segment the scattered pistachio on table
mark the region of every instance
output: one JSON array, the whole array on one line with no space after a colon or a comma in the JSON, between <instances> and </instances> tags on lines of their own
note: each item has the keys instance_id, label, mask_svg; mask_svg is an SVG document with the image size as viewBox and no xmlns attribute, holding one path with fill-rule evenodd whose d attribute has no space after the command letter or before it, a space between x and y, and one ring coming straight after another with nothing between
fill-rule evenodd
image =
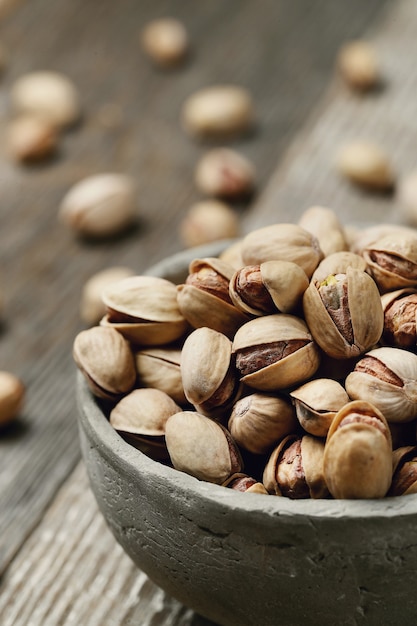
<instances>
[{"instance_id":1,"label":"scattered pistachio on table","mask_svg":"<svg viewBox=\"0 0 417 626\"><path fill-rule=\"evenodd\" d=\"M8 152L12 158L18 162L30 162L39 161L51 157L57 150L59 139L59 135L55 126L46 119L37 115L29 114L20 115L8 124L6 141Z\"/></svg>"},{"instance_id":2,"label":"scattered pistachio on table","mask_svg":"<svg viewBox=\"0 0 417 626\"><path fill-rule=\"evenodd\" d=\"M224 202L214 199L210 199L197 202L190 207L180 224L179 229L180 237L186 248L224 239L232 239L238 237L240 230L239 219L235 210Z\"/></svg>"},{"instance_id":3,"label":"scattered pistachio on table","mask_svg":"<svg viewBox=\"0 0 417 626\"><path fill-rule=\"evenodd\" d=\"M163 67L171 67L179 65L187 55L189 48L189 39L187 31L183 23L179 20L173 17L166 17L153 20L146 24L141 33L141 42L143 50L156 65Z\"/></svg>"},{"instance_id":4,"label":"scattered pistachio on table","mask_svg":"<svg viewBox=\"0 0 417 626\"><path fill-rule=\"evenodd\" d=\"M375 48L371 43L363 40L354 40L346 43L340 48L336 62L338 71L348 86L356 91L364 92L376 88L381 82L381 72Z\"/></svg>"},{"instance_id":5,"label":"scattered pistachio on table","mask_svg":"<svg viewBox=\"0 0 417 626\"><path fill-rule=\"evenodd\" d=\"M417 446L417 379L416 310L417 274L414 270L417 230L380 224L378 228L358 229L347 249L324 253L316 236L298 224L275 224L250 232L231 245L220 256L193 260L181 285L159 278L140 276L124 279L104 290L102 297L107 311L99 326L83 331L74 341L74 357L93 394L108 401L110 408L104 409L114 426L117 414L124 419L116 425L123 437L148 455L197 478L239 491L293 498L376 498L413 492L414 460L404 455L404 472L410 472L410 478L394 477L398 448ZM157 389L165 401L136 418L143 408L124 411L138 390ZM150 433L142 433L144 420L161 426L152 443ZM173 413L162 419L160 413L168 396ZM343 229L332 214L330 220L343 241ZM409 280L406 287L398 288L398 277ZM308 223L312 214L307 211L299 223Z\"/></svg>"},{"instance_id":6,"label":"scattered pistachio on table","mask_svg":"<svg viewBox=\"0 0 417 626\"><path fill-rule=\"evenodd\" d=\"M182 124L186 132L197 138L213 138L220 139L238 136L248 132L254 123L254 106L251 94L246 88L236 85L222 84L203 88L190 95L185 101L182 108Z\"/></svg>"},{"instance_id":7,"label":"scattered pistachio on table","mask_svg":"<svg viewBox=\"0 0 417 626\"><path fill-rule=\"evenodd\" d=\"M389 156L378 144L366 140L358 140L345 144L339 151L336 160L336 166L341 175L360 187L372 190L385 191L391 191L395 182L395 176Z\"/></svg>"},{"instance_id":8,"label":"scattered pistachio on table","mask_svg":"<svg viewBox=\"0 0 417 626\"><path fill-rule=\"evenodd\" d=\"M0 371L0 427L5 426L13 421L17 417L23 406L25 395L25 387L22 381L15 375L7 371Z\"/></svg>"},{"instance_id":9,"label":"scattered pistachio on table","mask_svg":"<svg viewBox=\"0 0 417 626\"><path fill-rule=\"evenodd\" d=\"M196 165L195 174L195 184L199 191L209 196L219 197L231 200L244 198L250 195L254 191L256 175L254 167L247 157L233 149L224 147L211 149L202 156Z\"/></svg>"},{"instance_id":10,"label":"scattered pistachio on table","mask_svg":"<svg viewBox=\"0 0 417 626\"><path fill-rule=\"evenodd\" d=\"M12 111L16 114L29 114L43 117L50 123L60 128L72 125L79 120L81 113L80 95L77 88L69 78L61 73L50 71L36 71L21 76L11 85L10 96Z\"/></svg>"},{"instance_id":11,"label":"scattered pistachio on table","mask_svg":"<svg viewBox=\"0 0 417 626\"><path fill-rule=\"evenodd\" d=\"M102 173L87 177L74 184L63 197L59 208L58 217L67 227L78 235L100 239L118 234L124 231L133 223L137 212L135 183L129 175L116 173Z\"/></svg>"},{"instance_id":12,"label":"scattered pistachio on table","mask_svg":"<svg viewBox=\"0 0 417 626\"><path fill-rule=\"evenodd\" d=\"M399 179L397 192L398 208L400 215L412 226L417 226L417 170L413 170Z\"/></svg>"},{"instance_id":13,"label":"scattered pistachio on table","mask_svg":"<svg viewBox=\"0 0 417 626\"><path fill-rule=\"evenodd\" d=\"M84 285L82 290L80 304L80 316L82 321L89 325L98 324L107 311L102 299L102 293L104 288L125 278L135 275L135 272L130 268L122 266L109 267L97 272L88 279Z\"/></svg>"}]
</instances>

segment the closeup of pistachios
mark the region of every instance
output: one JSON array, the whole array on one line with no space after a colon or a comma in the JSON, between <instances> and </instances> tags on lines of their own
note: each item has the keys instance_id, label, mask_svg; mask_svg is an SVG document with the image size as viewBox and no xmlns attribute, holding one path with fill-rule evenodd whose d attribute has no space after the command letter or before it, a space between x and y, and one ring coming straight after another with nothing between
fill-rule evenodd
<instances>
[{"instance_id":1,"label":"closeup of pistachios","mask_svg":"<svg viewBox=\"0 0 417 626\"><path fill-rule=\"evenodd\" d=\"M105 402L109 422L126 441L154 459L203 480L237 491L292 498L381 498L413 493L417 437L417 232L410 227L391 228L387 224L358 231L352 239L331 209L315 206L305 211L297 224L277 223L248 233L225 249L219 257L193 258L180 285L152 276L129 276L104 287L101 297L104 314L98 326L82 331L74 341L74 359L99 402Z\"/></svg>"}]
</instances>

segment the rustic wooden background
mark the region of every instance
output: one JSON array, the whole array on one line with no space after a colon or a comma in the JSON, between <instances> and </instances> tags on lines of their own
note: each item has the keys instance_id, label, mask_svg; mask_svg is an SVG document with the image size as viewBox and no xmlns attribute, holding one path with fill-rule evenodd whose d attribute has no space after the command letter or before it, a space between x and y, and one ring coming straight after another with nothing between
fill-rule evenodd
<instances>
[{"instance_id":1,"label":"rustic wooden background","mask_svg":"<svg viewBox=\"0 0 417 626\"><path fill-rule=\"evenodd\" d=\"M11 163L0 141L0 286L5 298L0 340L0 367L20 375L27 388L26 406L19 420L0 434L0 623L5 625L114 624L163 626L209 624L163 594L128 561L106 530L88 489L79 451L74 390L75 370L71 355L72 340L81 327L78 309L82 284L96 271L115 264L126 264L139 273L153 262L182 248L177 226L191 203L199 198L192 180L194 164L207 146L189 139L179 127L179 113L185 97L202 86L229 81L248 87L254 96L258 122L255 133L231 144L253 159L259 175L258 191L250 205L238 207L242 217L242 233L265 222L294 221L311 203L332 205L345 221L397 220L393 198L369 197L354 191L334 174L331 159L341 137L366 130L389 145L401 171L411 166L416 143L413 107L417 91L414 65L417 12L414 0L296 0L175 0L60 0L30 0L0 5L0 39L8 51L8 62L0 82L0 132L4 134L10 114L8 100L9 87L22 73L43 69L57 70L71 77L80 90L83 106L83 121L65 135L58 157L42 165L27 167ZM138 180L138 223L127 236L95 244L77 239L57 219L58 204L69 187L83 176L104 171L128 172ZM384 93L361 99L350 95L334 75L334 57L342 42L365 34L375 41L391 80ZM139 32L148 19L172 14L184 21L192 39L192 54L184 67L174 71L157 71L140 52Z\"/></svg>"}]
</instances>

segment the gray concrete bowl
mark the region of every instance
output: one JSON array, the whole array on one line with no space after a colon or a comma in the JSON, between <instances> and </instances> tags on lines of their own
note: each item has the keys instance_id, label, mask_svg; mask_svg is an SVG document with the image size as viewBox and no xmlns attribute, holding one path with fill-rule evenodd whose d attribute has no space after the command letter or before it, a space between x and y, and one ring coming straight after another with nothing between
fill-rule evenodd
<instances>
[{"instance_id":1,"label":"gray concrete bowl","mask_svg":"<svg viewBox=\"0 0 417 626\"><path fill-rule=\"evenodd\" d=\"M415 591L415 577L417 570L417 495L371 501L329 500L293 500L270 496L238 493L218 486L202 482L152 460L122 440L109 424L80 374L77 381L81 448L94 495L111 531L129 556L151 579L169 594L202 615L224 626L367 625L380 624L384 626L415 623L417 615L417 595ZM223 245L178 254L151 268L148 272L181 281L192 256L210 256L218 253Z\"/></svg>"}]
</instances>

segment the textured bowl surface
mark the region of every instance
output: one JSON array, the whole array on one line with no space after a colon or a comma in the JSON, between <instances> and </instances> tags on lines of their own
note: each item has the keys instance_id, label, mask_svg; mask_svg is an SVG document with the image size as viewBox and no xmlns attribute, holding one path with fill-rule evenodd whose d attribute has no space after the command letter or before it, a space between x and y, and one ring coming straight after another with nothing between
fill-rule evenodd
<instances>
[{"instance_id":1,"label":"textured bowl surface","mask_svg":"<svg viewBox=\"0 0 417 626\"><path fill-rule=\"evenodd\" d=\"M294 500L264 495L239 493L200 481L154 461L126 443L112 428L79 373L77 381L81 446L91 485L101 511L117 540L134 562L168 593L201 614L225 626L271 626L384 624L383 626L415 623L417 608L414 578L417 568L417 495L371 501L329 500ZM148 272L180 282L186 274L189 260L196 256L214 256L225 244L216 244L178 254L151 268Z\"/></svg>"}]
</instances>

